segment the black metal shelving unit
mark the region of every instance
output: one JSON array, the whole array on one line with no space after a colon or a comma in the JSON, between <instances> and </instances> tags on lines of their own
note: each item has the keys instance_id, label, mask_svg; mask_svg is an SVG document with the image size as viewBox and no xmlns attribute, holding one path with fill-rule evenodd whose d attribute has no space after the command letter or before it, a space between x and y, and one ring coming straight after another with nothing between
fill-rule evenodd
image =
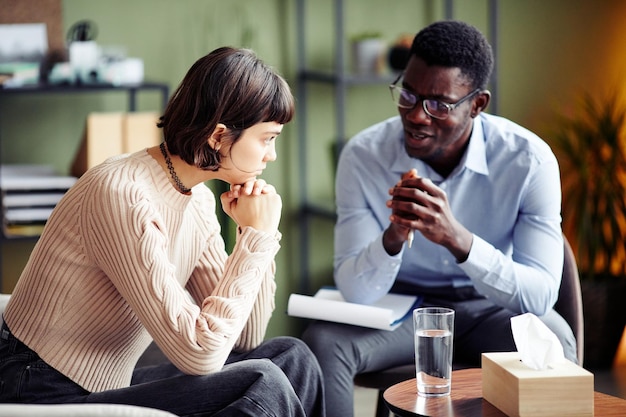
<instances>
[{"instance_id":1,"label":"black metal shelving unit","mask_svg":"<svg viewBox=\"0 0 626 417\"><path fill-rule=\"evenodd\" d=\"M128 95L128 111L135 112L137 107L136 103L138 93L145 91L155 91L160 92L162 99L162 110L166 106L169 95L169 88L167 84L155 82L144 82L144 83L120 85L119 86L108 84L61 84L57 85L51 84L35 84L12 88L0 88L0 99L5 96L21 95L28 94L59 94L66 95L90 93L94 93L117 92Z\"/></svg>"},{"instance_id":2,"label":"black metal shelving unit","mask_svg":"<svg viewBox=\"0 0 626 417\"><path fill-rule=\"evenodd\" d=\"M169 96L169 87L166 83L154 82L141 82L143 83L121 85L99 84L64 84L60 85L46 84L35 84L12 88L0 88L0 101L14 96L35 95L59 95L70 96L78 94L95 93L117 93L127 95L127 111L132 112L137 111L137 98L140 93L150 91L159 93L161 97L160 107L162 111L166 107ZM0 245L11 244L9 242L26 241L36 241L39 236L10 237L6 237L3 231L0 231ZM3 251L0 246L0 284L4 278L2 277ZM2 140L7 140L0 135L0 149ZM4 221L3 214L0 220Z\"/></svg>"}]
</instances>

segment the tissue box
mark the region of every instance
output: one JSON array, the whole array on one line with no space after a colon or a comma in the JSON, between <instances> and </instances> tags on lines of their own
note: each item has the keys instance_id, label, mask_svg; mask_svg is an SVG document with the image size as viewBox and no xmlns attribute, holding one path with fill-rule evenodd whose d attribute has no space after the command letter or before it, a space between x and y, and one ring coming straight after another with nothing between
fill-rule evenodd
<instances>
[{"instance_id":1,"label":"tissue box","mask_svg":"<svg viewBox=\"0 0 626 417\"><path fill-rule=\"evenodd\" d=\"M550 369L542 370L535 370L522 363L518 352L482 353L482 382L483 398L491 403L510 417L537 417L594 416L594 381L593 374L568 360L553 365Z\"/></svg>"}]
</instances>

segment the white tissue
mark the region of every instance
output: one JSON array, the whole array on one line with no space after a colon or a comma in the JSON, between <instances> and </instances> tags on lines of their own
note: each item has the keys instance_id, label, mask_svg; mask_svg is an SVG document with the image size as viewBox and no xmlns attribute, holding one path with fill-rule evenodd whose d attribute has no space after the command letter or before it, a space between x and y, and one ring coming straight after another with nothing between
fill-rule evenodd
<instances>
[{"instance_id":1,"label":"white tissue","mask_svg":"<svg viewBox=\"0 0 626 417\"><path fill-rule=\"evenodd\" d=\"M564 355L563 348L555 334L538 318L533 313L526 313L511 318L511 324L513 336L516 346L521 358L522 362L532 369L540 370L544 370L548 368L553 364L564 361Z\"/></svg>"}]
</instances>

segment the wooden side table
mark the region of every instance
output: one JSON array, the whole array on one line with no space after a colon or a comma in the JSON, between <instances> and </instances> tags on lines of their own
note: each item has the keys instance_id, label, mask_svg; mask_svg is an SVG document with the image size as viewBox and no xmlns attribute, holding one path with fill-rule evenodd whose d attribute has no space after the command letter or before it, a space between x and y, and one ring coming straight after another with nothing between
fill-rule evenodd
<instances>
[{"instance_id":1,"label":"wooden side table","mask_svg":"<svg viewBox=\"0 0 626 417\"><path fill-rule=\"evenodd\" d=\"M451 394L445 397L421 397L417 395L416 379L412 379L393 385L384 392L383 397L389 409L398 416L403 417L508 417L504 413L482 398L482 372L480 368L453 371ZM621 417L626 416L626 400L601 393L594 392L594 417Z\"/></svg>"}]
</instances>

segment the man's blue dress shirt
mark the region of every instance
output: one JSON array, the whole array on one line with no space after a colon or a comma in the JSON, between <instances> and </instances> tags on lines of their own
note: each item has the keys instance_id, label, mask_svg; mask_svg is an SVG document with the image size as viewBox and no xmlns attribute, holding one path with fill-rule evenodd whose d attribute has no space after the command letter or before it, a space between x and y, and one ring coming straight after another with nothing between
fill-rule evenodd
<instances>
[{"instance_id":1,"label":"man's blue dress shirt","mask_svg":"<svg viewBox=\"0 0 626 417\"><path fill-rule=\"evenodd\" d=\"M396 116L368 128L349 140L341 153L337 172L336 197L338 219L335 229L335 248L334 271L336 284L348 301L369 304L388 292L396 280L421 287L442 286L454 287L471 286L498 305L519 313L530 312L540 316L553 307L558 295L563 263L563 243L561 227L561 189L558 162L548 145L532 132L504 118L482 113L475 119L468 149L461 162L447 178L443 178L420 160L412 158L405 152L401 119ZM387 191L398 182L402 174L414 167L420 176L429 178L446 192L453 215L473 234L473 243L467 260L459 264L448 250L427 240L416 230L412 249L406 245L397 256L389 256L382 245L382 234L389 224L390 209L385 206L390 197Z\"/></svg>"}]
</instances>

